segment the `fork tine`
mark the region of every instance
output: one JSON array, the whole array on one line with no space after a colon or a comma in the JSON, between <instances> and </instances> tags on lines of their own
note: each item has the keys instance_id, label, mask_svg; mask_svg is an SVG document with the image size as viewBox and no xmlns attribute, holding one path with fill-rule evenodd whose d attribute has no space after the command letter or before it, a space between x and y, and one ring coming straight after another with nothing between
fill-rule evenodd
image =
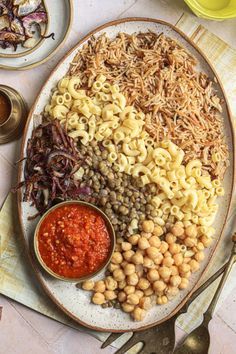
<instances>
[{"instance_id":1,"label":"fork tine","mask_svg":"<svg viewBox=\"0 0 236 354\"><path fill-rule=\"evenodd\" d=\"M142 348L138 353L139 354L150 354L151 352L150 353L150 349L147 348L145 344L144 344Z\"/></svg>"},{"instance_id":2,"label":"fork tine","mask_svg":"<svg viewBox=\"0 0 236 354\"><path fill-rule=\"evenodd\" d=\"M105 340L101 346L101 348L105 348L112 343L118 338L124 334L125 333L111 333L107 339Z\"/></svg>"},{"instance_id":3,"label":"fork tine","mask_svg":"<svg viewBox=\"0 0 236 354\"><path fill-rule=\"evenodd\" d=\"M132 347L139 342L140 342L139 338L138 340L133 334L132 337L122 346L113 354L125 354L126 352L127 351Z\"/></svg>"}]
</instances>

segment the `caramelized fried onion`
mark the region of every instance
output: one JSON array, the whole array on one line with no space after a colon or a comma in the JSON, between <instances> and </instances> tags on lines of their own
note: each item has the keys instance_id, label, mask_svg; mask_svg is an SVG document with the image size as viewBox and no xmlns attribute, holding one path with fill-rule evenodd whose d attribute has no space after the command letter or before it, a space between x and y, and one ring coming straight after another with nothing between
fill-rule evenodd
<instances>
[{"instance_id":1,"label":"caramelized fried onion","mask_svg":"<svg viewBox=\"0 0 236 354\"><path fill-rule=\"evenodd\" d=\"M74 140L68 136L57 119L49 123L43 123L33 130L32 135L27 144L26 159L24 173L24 181L19 184L16 189L25 186L23 201L31 201L41 215L47 209L52 206L53 202L56 198L62 198L63 200L69 198L76 198L81 193L81 189L78 183L74 177L74 174L80 166L82 161L79 152L75 146Z\"/></svg>"}]
</instances>

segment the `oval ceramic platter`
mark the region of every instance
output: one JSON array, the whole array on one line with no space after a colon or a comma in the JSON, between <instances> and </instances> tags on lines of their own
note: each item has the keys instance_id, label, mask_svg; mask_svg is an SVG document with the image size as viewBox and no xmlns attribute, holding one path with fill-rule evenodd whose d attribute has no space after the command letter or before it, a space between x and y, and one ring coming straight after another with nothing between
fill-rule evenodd
<instances>
[{"instance_id":1,"label":"oval ceramic platter","mask_svg":"<svg viewBox=\"0 0 236 354\"><path fill-rule=\"evenodd\" d=\"M67 38L72 23L73 9L72 0L44 0L43 2L48 20L45 30L44 36L49 36L49 38L41 38L33 48L27 49L18 44L17 48L15 52L10 48L4 49L0 48L0 69L15 70L23 70L35 67L47 61L59 50ZM60 19L63 13L63 21ZM53 33L53 37L49 35Z\"/></svg>"},{"instance_id":2,"label":"oval ceramic platter","mask_svg":"<svg viewBox=\"0 0 236 354\"><path fill-rule=\"evenodd\" d=\"M215 79L215 88L222 99L224 99L223 112L225 133L230 152L230 165L224 179L224 185L226 192L224 199L221 204L217 219L214 226L218 232L217 238L211 247L207 250L205 259L202 263L200 270L191 277L191 283L187 290L181 291L175 299L164 306L156 306L149 311L143 322L135 322L131 320L129 315L119 310L112 308L103 309L90 303L90 293L76 288L75 284L56 280L46 274L31 255L32 263L39 280L46 292L50 297L58 306L62 310L72 318L81 324L96 330L117 332L126 331L135 331L150 327L162 322L174 315L183 304L187 301L207 267L215 250L222 233L227 217L231 199L234 175L234 166L233 133L230 115L226 99L220 83ZM105 31L110 38L114 37L120 32L132 33L141 31L142 32L150 30L158 34L162 32L166 35L176 40L181 44L198 60L199 64L198 69L205 72L212 80L217 76L206 59L197 48L186 36L170 24L156 20L141 18L130 18L111 22L100 27L91 32L83 39L65 56L54 70L45 84L38 97L29 115L22 146L22 157L25 156L27 141L31 136L32 130L35 124L34 117L42 112L44 107L48 102L50 95L51 89L55 87L57 83L68 71L70 63L80 48L93 35L98 36ZM22 195L20 190L18 195L19 213L24 239L27 249L30 255L31 243L37 220L31 221L27 220L28 216L33 214L35 211L28 203L22 202ZM23 175L24 163L22 163L19 173L19 180L23 180ZM102 278L102 274L95 279Z\"/></svg>"}]
</instances>

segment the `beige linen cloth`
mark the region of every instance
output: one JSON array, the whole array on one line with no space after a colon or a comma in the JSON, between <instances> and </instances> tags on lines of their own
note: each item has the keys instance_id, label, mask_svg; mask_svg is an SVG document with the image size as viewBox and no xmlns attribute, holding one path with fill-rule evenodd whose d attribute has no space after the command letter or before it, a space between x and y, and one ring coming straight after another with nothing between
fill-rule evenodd
<instances>
[{"instance_id":1,"label":"beige linen cloth","mask_svg":"<svg viewBox=\"0 0 236 354\"><path fill-rule=\"evenodd\" d=\"M16 201L15 197L10 193L4 204L0 213L0 235L1 239L0 250L1 259L0 276L0 293L33 309L53 319L82 331L85 331L97 337L98 339L103 340L107 337L107 333L94 332L78 325L61 312L42 291L35 278L23 249L20 233L18 218ZM177 23L177 27L192 39L206 55L216 70L225 88L234 119L234 127L236 124L236 51L231 48L224 42L194 21L192 17L184 14ZM215 281L191 306L187 315L182 316L178 319L177 324L180 328L187 332L191 331L192 328L198 324L199 316L207 306L217 285ZM230 235L232 231L232 226L230 224L236 211L234 202L223 239L213 260L210 269L203 279L205 280L219 268L226 261L231 249ZM231 283L223 297L227 296L232 289L233 283ZM119 340L115 342L119 347L119 341Z\"/></svg>"}]
</instances>

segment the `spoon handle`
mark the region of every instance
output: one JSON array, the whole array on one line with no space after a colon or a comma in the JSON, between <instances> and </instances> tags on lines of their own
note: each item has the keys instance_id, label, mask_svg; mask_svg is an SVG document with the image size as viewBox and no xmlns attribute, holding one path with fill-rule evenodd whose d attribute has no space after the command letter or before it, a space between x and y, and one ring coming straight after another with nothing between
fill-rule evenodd
<instances>
[{"instance_id":1,"label":"spoon handle","mask_svg":"<svg viewBox=\"0 0 236 354\"><path fill-rule=\"evenodd\" d=\"M177 313L178 315L182 313L187 312L188 308L195 299L205 290L221 275L222 275L225 270L227 266L227 263L225 263L222 267L207 280L198 288L194 292L189 299L178 313Z\"/></svg>"},{"instance_id":2,"label":"spoon handle","mask_svg":"<svg viewBox=\"0 0 236 354\"><path fill-rule=\"evenodd\" d=\"M223 275L221 280L216 291L212 300L209 306L204 315L204 319L205 323L209 323L209 322L211 319L216 306L218 300L222 291L229 274L233 265L235 261L236 255L236 233L235 233L232 238L232 239L234 243L231 253L231 255Z\"/></svg>"}]
</instances>

